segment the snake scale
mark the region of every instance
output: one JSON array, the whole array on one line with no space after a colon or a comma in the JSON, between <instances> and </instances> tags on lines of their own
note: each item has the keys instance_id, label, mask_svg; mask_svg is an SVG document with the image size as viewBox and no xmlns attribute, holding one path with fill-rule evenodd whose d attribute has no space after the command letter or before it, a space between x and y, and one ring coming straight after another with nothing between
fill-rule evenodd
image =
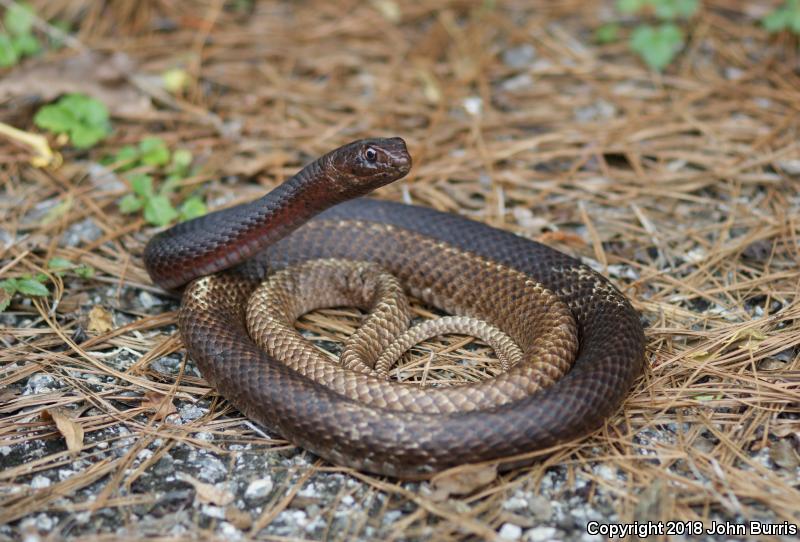
<instances>
[{"instance_id":1,"label":"snake scale","mask_svg":"<svg viewBox=\"0 0 800 542\"><path fill-rule=\"evenodd\" d=\"M643 366L644 338L640 319L626 298L603 277L574 259L539 243L459 216L416 206L359 197L408 174L412 161L401 138L358 140L324 155L260 199L182 223L152 237L145 250L144 261L152 280L169 291L184 288L178 321L183 343L209 383L248 417L282 434L285 438L337 464L401 478L423 478L459 464L505 459L591 432L619 406ZM395 309L368 292L383 269L397 279L403 290L443 310L484 320L512 338L522 352L522 359L499 376L473 384L432 389L388 380L381 375L316 361L292 326L293 319L308 309L361 296L353 305L371 304L390 311ZM389 342L380 317L367 326L364 350L374 358L380 352L369 340ZM263 280L288 272L288 293L254 295ZM281 314L266 317L268 324L250 323L251 313L271 304ZM325 281L338 282L338 294L315 294ZM338 278L327 278L328 268L344 267ZM305 300L291 301L292 291ZM264 327L259 339L252 328Z\"/></svg>"}]
</instances>

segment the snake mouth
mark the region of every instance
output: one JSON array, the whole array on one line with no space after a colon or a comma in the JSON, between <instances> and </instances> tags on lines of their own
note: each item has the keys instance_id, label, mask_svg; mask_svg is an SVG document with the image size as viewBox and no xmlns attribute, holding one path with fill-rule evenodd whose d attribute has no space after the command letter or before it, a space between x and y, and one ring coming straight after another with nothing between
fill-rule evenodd
<instances>
[{"instance_id":1,"label":"snake mouth","mask_svg":"<svg viewBox=\"0 0 800 542\"><path fill-rule=\"evenodd\" d=\"M405 141L399 137L393 137L381 140L381 146L393 165L397 172L404 176L411 170L412 164L412 159L408 151Z\"/></svg>"}]
</instances>

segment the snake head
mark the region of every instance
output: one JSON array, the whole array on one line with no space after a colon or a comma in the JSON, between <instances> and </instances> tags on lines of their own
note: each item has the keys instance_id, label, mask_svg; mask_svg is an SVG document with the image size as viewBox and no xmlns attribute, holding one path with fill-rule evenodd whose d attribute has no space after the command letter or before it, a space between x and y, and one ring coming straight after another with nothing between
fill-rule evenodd
<instances>
[{"instance_id":1,"label":"snake head","mask_svg":"<svg viewBox=\"0 0 800 542\"><path fill-rule=\"evenodd\" d=\"M329 179L343 195L349 198L361 195L399 179L406 175L410 170L412 161L403 138L395 137L393 138L378 138L357 140L335 150L328 155L327 166L330 172Z\"/></svg>"}]
</instances>

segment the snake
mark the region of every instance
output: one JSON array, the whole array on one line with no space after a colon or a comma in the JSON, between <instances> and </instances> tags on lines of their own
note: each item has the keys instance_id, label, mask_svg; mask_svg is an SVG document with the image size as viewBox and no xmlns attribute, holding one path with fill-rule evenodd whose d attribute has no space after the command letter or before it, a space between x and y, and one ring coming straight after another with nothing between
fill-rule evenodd
<instances>
[{"instance_id":1,"label":"snake","mask_svg":"<svg viewBox=\"0 0 800 542\"><path fill-rule=\"evenodd\" d=\"M335 464L390 477L421 479L460 465L488 462L498 464L592 433L619 408L644 366L644 332L639 316L628 299L602 275L571 256L517 234L457 215L426 207L365 197L372 191L404 177L411 170L412 159L402 137L360 139L320 156L261 198L180 223L154 235L145 246L143 261L152 280L164 290L182 293L177 325L185 348L211 386L243 414L299 446ZM503 343L507 339L518 346L517 354L510 353L501 373L476 382L449 386L422 386L417 383L394 381L375 364L408 322L407 301L392 300L394 295L411 295L468 325L485 321L482 331ZM336 363L318 351L293 325L304 312L327 306L352 306L370 310L356 333L354 361Z\"/></svg>"}]
</instances>

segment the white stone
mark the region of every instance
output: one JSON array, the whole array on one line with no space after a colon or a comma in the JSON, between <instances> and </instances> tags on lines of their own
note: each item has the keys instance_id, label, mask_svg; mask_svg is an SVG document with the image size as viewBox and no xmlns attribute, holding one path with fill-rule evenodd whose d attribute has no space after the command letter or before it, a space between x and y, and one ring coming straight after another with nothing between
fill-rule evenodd
<instances>
[{"instance_id":1,"label":"white stone","mask_svg":"<svg viewBox=\"0 0 800 542\"><path fill-rule=\"evenodd\" d=\"M245 492L244 497L248 499L258 499L266 497L272 490L274 486L272 479L269 477L251 481Z\"/></svg>"},{"instance_id":2,"label":"white stone","mask_svg":"<svg viewBox=\"0 0 800 542\"><path fill-rule=\"evenodd\" d=\"M225 519L225 512L224 508L218 506L208 505L203 505L201 509L202 513L210 517L221 519Z\"/></svg>"},{"instance_id":3,"label":"white stone","mask_svg":"<svg viewBox=\"0 0 800 542\"><path fill-rule=\"evenodd\" d=\"M463 104L464 109L471 115L476 116L480 115L482 110L482 99L477 96L472 96L464 99Z\"/></svg>"},{"instance_id":4,"label":"white stone","mask_svg":"<svg viewBox=\"0 0 800 542\"><path fill-rule=\"evenodd\" d=\"M790 159L778 161L778 166L784 170L788 173L792 175L800 175L800 159Z\"/></svg>"},{"instance_id":5,"label":"white stone","mask_svg":"<svg viewBox=\"0 0 800 542\"><path fill-rule=\"evenodd\" d=\"M525 536L525 542L543 542L554 539L557 533L556 528L545 526L538 526L526 531Z\"/></svg>"},{"instance_id":6,"label":"white stone","mask_svg":"<svg viewBox=\"0 0 800 542\"><path fill-rule=\"evenodd\" d=\"M41 475L36 475L32 480L30 486L34 489L39 489L49 487L52 483L50 479L45 476Z\"/></svg>"},{"instance_id":7,"label":"white stone","mask_svg":"<svg viewBox=\"0 0 800 542\"><path fill-rule=\"evenodd\" d=\"M519 540L522 534L522 529L517 525L510 523L506 523L501 526L499 532L499 536L504 539L514 541Z\"/></svg>"},{"instance_id":8,"label":"white stone","mask_svg":"<svg viewBox=\"0 0 800 542\"><path fill-rule=\"evenodd\" d=\"M227 540L232 541L237 541L243 539L242 532L229 522L221 522L219 526L219 531Z\"/></svg>"}]
</instances>

